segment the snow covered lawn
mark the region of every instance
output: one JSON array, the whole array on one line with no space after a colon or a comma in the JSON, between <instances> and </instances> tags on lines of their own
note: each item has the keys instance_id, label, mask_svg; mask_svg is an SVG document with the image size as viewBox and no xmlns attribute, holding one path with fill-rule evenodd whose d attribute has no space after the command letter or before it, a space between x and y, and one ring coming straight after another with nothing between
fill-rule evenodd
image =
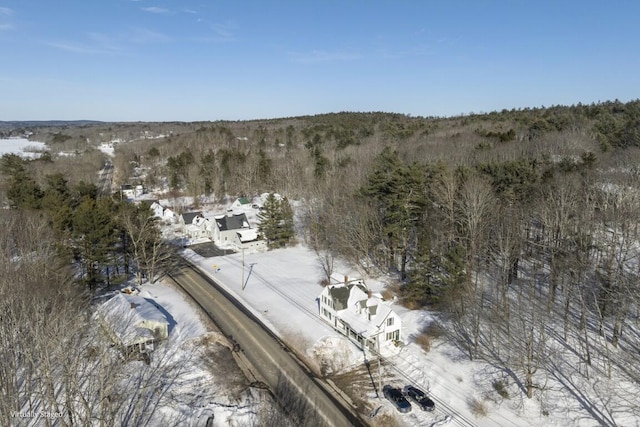
<instances>
[{"instance_id":1,"label":"snow covered lawn","mask_svg":"<svg viewBox=\"0 0 640 427\"><path fill-rule=\"evenodd\" d=\"M233 359L226 338L216 330L207 319L201 319L195 306L169 283L144 284L140 289L140 296L157 304L169 321L169 337L152 353L152 367L156 361L163 367L171 366L171 369L161 369L156 372L159 376L160 383L165 397L160 400L153 419L154 425L179 425L204 426L210 416L214 417L214 425L235 426L239 427L258 423L261 410L270 408L272 404L270 397L262 390L251 388ZM143 362L130 362L126 368L134 371L141 367Z\"/></svg>"},{"instance_id":2,"label":"snow covered lawn","mask_svg":"<svg viewBox=\"0 0 640 427\"><path fill-rule=\"evenodd\" d=\"M389 363L382 366L382 382L400 387L412 383L430 392L436 403L436 409L433 413L421 412L415 404L411 413L402 415L396 412L388 401L377 399L373 384L379 381L376 360L365 368L365 354L347 339L319 318L317 298L323 289L320 284L323 274L315 253L301 244L295 247L245 255L239 253L218 257L205 258L186 248L183 255L246 304L250 310L279 336L317 367L329 367L328 373L361 408L376 414L372 421L384 426L390 420L398 425L417 426L429 425L528 426L593 426L595 421L588 412L562 384L550 378L546 389L538 398L528 399L512 386L507 397L500 396L492 384L503 375L499 368L482 361L470 361L467 355L444 337L435 338L428 353L414 341L435 318L428 310L409 310L397 304L393 307L403 320L403 335L406 345L399 349L384 353ZM336 261L334 271L355 278L361 277L347 266ZM384 281L363 277L367 286L375 291L381 291L385 285Z\"/></svg>"},{"instance_id":3,"label":"snow covered lawn","mask_svg":"<svg viewBox=\"0 0 640 427\"><path fill-rule=\"evenodd\" d=\"M306 247L299 246L260 253L244 254L244 276L242 271L243 257L241 253L218 257L205 258L187 248L184 256L225 287L238 298L246 302L251 310L281 338L319 368L329 366L329 373L342 374L364 367L366 355L345 337L333 329L318 316L318 297L323 289L320 284L323 274L315 253ZM484 420L475 420L467 402L475 395L474 370L483 368L480 364L468 362L455 347L442 342L427 355L418 345L412 343L401 349L388 349L384 353L396 367L383 366L383 382L401 386L412 382L431 392L437 400L435 413L422 412L414 406L412 413L405 415L397 414L389 402L377 399L372 381L368 374L359 376L367 379L360 386L360 398L371 408L383 407L377 414L396 418L399 425L419 426L432 424L450 414L472 420L481 426ZM393 308L403 317L403 335L408 342L433 319L427 312L408 310L396 304ZM485 417L486 425L532 425L525 420L515 424L510 413L503 413L497 408ZM335 271L355 279L361 277L346 265L336 262ZM365 278L366 285L374 291L382 291L385 282ZM376 361L371 364L371 374L377 385Z\"/></svg>"}]
</instances>

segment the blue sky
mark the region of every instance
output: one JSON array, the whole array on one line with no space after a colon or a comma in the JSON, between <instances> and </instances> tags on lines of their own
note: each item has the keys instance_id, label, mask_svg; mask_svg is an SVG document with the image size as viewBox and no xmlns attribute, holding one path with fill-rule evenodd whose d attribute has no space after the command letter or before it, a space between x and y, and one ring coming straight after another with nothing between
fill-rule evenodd
<instances>
[{"instance_id":1,"label":"blue sky","mask_svg":"<svg viewBox=\"0 0 640 427\"><path fill-rule=\"evenodd\" d=\"M546 0L314 0L253 1L233 0L0 0L0 120L88 119L110 121L167 121L236 120L283 117L342 111L384 111L423 116L447 116L507 109L640 98L640 1Z\"/></svg>"}]
</instances>

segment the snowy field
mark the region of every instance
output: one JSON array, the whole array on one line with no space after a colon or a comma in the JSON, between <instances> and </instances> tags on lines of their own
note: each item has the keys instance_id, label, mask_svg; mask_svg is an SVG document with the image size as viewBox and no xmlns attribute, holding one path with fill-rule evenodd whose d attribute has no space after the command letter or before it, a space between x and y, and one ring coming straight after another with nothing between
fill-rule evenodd
<instances>
[{"instance_id":1,"label":"snowy field","mask_svg":"<svg viewBox=\"0 0 640 427\"><path fill-rule=\"evenodd\" d=\"M318 365L326 358L337 374L364 367L364 355L357 347L319 318L316 299L323 290L319 282L322 277L319 263L314 252L302 246L260 253L245 254L244 291L242 287L242 254L238 253L222 257L204 258L187 248L184 255L241 300L245 301L257 316L286 342ZM478 419L470 412L468 401L482 396L475 382L487 366L481 363L468 361L458 349L444 341L436 343L430 352L426 353L416 344L411 342L413 337L434 319L427 311L410 311L398 305L393 306L403 319L403 335L409 344L400 349L387 348L383 353L395 368L385 367L384 383L400 387L412 383L430 392L436 401L436 411L429 413L421 412L416 406L410 414L402 415L396 412L389 402L377 399L371 381L368 389L363 389L362 397L373 409L381 406L376 416L384 414L396 418L400 425L415 426L431 425L442 420L448 415L452 416L451 425L508 426L521 426L540 425L536 415L529 417L520 414L516 417L506 404L492 406L487 416ZM345 265L336 265L335 270L355 278L360 276ZM366 280L366 284L374 291L381 291L385 284L378 280ZM529 410L535 414L537 410L535 403Z\"/></svg>"},{"instance_id":2,"label":"snowy field","mask_svg":"<svg viewBox=\"0 0 640 427\"><path fill-rule=\"evenodd\" d=\"M434 320L433 314L425 310L409 310L395 303L394 308L403 320L403 335L406 345L399 349L382 351L393 366L384 366L384 383L400 387L412 383L430 392L436 403L436 410L432 413L421 412L414 404L411 414L399 414L387 401L376 398L372 381L362 383L361 394L368 407L376 408L376 417L383 415L395 418L399 425L413 426L436 425L521 426L593 426L599 424L589 414L593 409L585 409L575 397L558 382L550 377L546 390L532 400L510 389L511 398L501 398L493 388L492 381L501 376L500 370L482 361L470 361L465 353L444 338L435 339L428 353L413 341L426 326ZM299 353L306 354L308 360L319 365L323 359L330 361L335 373L362 370L366 356L352 343L318 318L317 298L322 290L319 282L322 277L320 265L314 252L302 245L295 247L244 255L244 275L242 274L243 256L239 253L220 257L204 258L187 248L184 255L237 297L245 302L259 318ZM360 276L345 265L336 264L334 271L356 278ZM384 280L363 279L373 291L383 290ZM639 421L627 417L628 423L622 425L639 426ZM372 363L373 380L377 381L376 362ZM474 403L481 403L483 413L478 413Z\"/></svg>"},{"instance_id":3,"label":"snowy field","mask_svg":"<svg viewBox=\"0 0 640 427\"><path fill-rule=\"evenodd\" d=\"M10 138L6 139L0 139L0 156L7 154L16 154L24 157L35 158L39 157L41 151L45 151L47 148L44 143L31 141L23 138Z\"/></svg>"}]
</instances>

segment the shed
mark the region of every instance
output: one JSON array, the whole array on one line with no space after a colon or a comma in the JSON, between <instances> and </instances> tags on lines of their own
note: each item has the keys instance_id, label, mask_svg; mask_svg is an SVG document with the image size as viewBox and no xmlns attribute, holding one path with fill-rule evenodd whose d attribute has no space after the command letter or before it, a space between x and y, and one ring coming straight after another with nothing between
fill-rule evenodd
<instances>
[{"instance_id":1,"label":"shed","mask_svg":"<svg viewBox=\"0 0 640 427\"><path fill-rule=\"evenodd\" d=\"M131 295L119 293L98 308L97 313L98 319L114 344L126 352L134 352L147 353L153 350L157 342L167 339L169 332L169 322L166 317L153 302L138 295Z\"/></svg>"}]
</instances>

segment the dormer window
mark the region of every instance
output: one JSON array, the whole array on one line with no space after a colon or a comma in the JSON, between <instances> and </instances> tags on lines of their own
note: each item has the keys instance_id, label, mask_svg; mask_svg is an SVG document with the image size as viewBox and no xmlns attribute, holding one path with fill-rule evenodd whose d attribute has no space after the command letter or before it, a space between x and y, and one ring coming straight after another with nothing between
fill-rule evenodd
<instances>
[{"instance_id":1,"label":"dormer window","mask_svg":"<svg viewBox=\"0 0 640 427\"><path fill-rule=\"evenodd\" d=\"M387 320L387 326L393 326L394 322L394 318L393 317L389 317Z\"/></svg>"}]
</instances>

